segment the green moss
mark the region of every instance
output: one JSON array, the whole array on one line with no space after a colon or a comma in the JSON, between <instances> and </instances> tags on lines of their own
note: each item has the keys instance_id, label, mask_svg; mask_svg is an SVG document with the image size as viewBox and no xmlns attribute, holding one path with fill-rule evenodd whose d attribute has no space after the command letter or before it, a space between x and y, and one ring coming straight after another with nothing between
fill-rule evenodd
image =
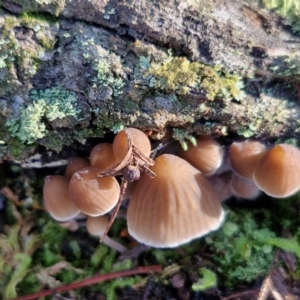
<instances>
[{"instance_id":1,"label":"green moss","mask_svg":"<svg viewBox=\"0 0 300 300\"><path fill-rule=\"evenodd\" d=\"M298 227L297 220L292 216L290 211L296 209L295 205L299 207L299 195L285 200L289 203L280 203L276 202L272 203L271 209L249 210L232 210L227 212L226 221L221 230L206 237L206 241L211 247L213 255L213 259L216 263L219 275L226 286L230 287L234 286L237 282L250 282L267 273L273 260L274 256L275 247L293 252L298 256L300 255L300 247L297 234ZM287 228L294 235L294 239L286 239L281 237L274 231L278 229L281 233L282 228ZM297 201L295 197L298 197Z\"/></svg>"},{"instance_id":2,"label":"green moss","mask_svg":"<svg viewBox=\"0 0 300 300\"><path fill-rule=\"evenodd\" d=\"M217 278L215 273L206 268L201 268L200 270L199 268L199 273L202 278L200 279L195 283L192 286L193 291L197 292L198 291L202 291L215 287L217 284Z\"/></svg>"},{"instance_id":3,"label":"green moss","mask_svg":"<svg viewBox=\"0 0 300 300\"><path fill-rule=\"evenodd\" d=\"M150 62L144 57L140 57L140 67L143 71L143 76L147 79L149 86L170 93L175 93L179 95L185 94L192 90L199 92L204 92L208 100L213 100L217 97L222 97L228 99L242 100L244 96L243 83L241 77L223 72L222 69L216 66L212 67L196 62L191 62L185 57L174 57L169 54L169 57L160 63Z\"/></svg>"},{"instance_id":4,"label":"green moss","mask_svg":"<svg viewBox=\"0 0 300 300\"><path fill-rule=\"evenodd\" d=\"M28 156L32 149L32 146L30 145L24 145L19 138L10 138L7 144L6 150L4 154L6 154L6 151L9 156L16 160L18 160L22 159L27 156Z\"/></svg>"},{"instance_id":5,"label":"green moss","mask_svg":"<svg viewBox=\"0 0 300 300\"><path fill-rule=\"evenodd\" d=\"M134 276L132 277L128 277L120 278L113 280L110 282L109 283L105 282L102 285L102 289L105 295L107 300L111 300L118 299L116 292L117 289L120 288L128 287L128 288L132 287L136 284L142 280L143 279L139 276Z\"/></svg>"},{"instance_id":6,"label":"green moss","mask_svg":"<svg viewBox=\"0 0 300 300\"><path fill-rule=\"evenodd\" d=\"M77 105L77 98L76 94L61 87L54 87L42 90L32 90L30 96L33 101L29 104L23 105L20 109L19 115L13 117L6 122L6 125L10 133L14 137L18 137L23 143L32 144L37 140L43 138L48 132L45 121L52 121L56 119L62 119L69 116L76 118L80 111Z\"/></svg>"}]
</instances>

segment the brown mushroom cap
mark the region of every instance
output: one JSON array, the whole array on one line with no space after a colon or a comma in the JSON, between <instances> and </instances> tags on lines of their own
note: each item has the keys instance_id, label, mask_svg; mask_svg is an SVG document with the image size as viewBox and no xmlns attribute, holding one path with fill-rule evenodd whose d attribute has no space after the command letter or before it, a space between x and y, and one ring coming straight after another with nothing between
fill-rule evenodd
<instances>
[{"instance_id":1,"label":"brown mushroom cap","mask_svg":"<svg viewBox=\"0 0 300 300\"><path fill-rule=\"evenodd\" d=\"M108 217L105 215L101 215L103 216L91 217L93 216L88 216L86 223L86 227L88 232L92 235L101 236L105 231L109 222Z\"/></svg>"},{"instance_id":2,"label":"brown mushroom cap","mask_svg":"<svg viewBox=\"0 0 300 300\"><path fill-rule=\"evenodd\" d=\"M69 231L73 232L78 230L79 229L79 225L77 221L74 219L64 222L58 223L58 225L62 227L67 229Z\"/></svg>"},{"instance_id":3,"label":"brown mushroom cap","mask_svg":"<svg viewBox=\"0 0 300 300\"><path fill-rule=\"evenodd\" d=\"M129 204L127 216L128 220L128 229L130 234L139 241L148 245L156 247L174 247L206 234L211 231L217 229L220 225L223 219L224 215L217 196L214 192L212 187L205 177L196 169L184 160L176 156L168 154L163 154L156 159L155 165L150 169L157 174L155 178L150 178L144 173L136 184Z\"/></svg>"},{"instance_id":4,"label":"brown mushroom cap","mask_svg":"<svg viewBox=\"0 0 300 300\"><path fill-rule=\"evenodd\" d=\"M149 157L151 150L151 145L149 140L147 136L141 131L135 128L128 128L124 130L123 130L118 133L114 139L113 144L113 151L116 158L120 161L124 159L128 152L128 149L129 145L127 135L129 135L131 139L132 144L140 150L145 156Z\"/></svg>"},{"instance_id":5,"label":"brown mushroom cap","mask_svg":"<svg viewBox=\"0 0 300 300\"><path fill-rule=\"evenodd\" d=\"M211 175L216 172L217 169L221 166L223 158L224 153L223 149L220 144L216 141L210 138L198 137L197 140L197 145L195 146L188 142L188 150L184 151L181 147L179 154L179 156L186 160L205 175Z\"/></svg>"},{"instance_id":6,"label":"brown mushroom cap","mask_svg":"<svg viewBox=\"0 0 300 300\"><path fill-rule=\"evenodd\" d=\"M279 144L272 148L264 155L254 172L253 178L255 183L258 187L260 189L269 195L278 198L287 197L297 192L300 188L300 151L294 146L286 144Z\"/></svg>"},{"instance_id":7,"label":"brown mushroom cap","mask_svg":"<svg viewBox=\"0 0 300 300\"><path fill-rule=\"evenodd\" d=\"M119 185L117 181L114 177L98 177L99 171L98 169L92 168L90 167L77 172L73 175L70 181L69 188L70 197L73 202L78 209L82 212L87 215L93 216L97 216L102 215L108 212L115 206L117 202L119 197L120 189Z\"/></svg>"},{"instance_id":8,"label":"brown mushroom cap","mask_svg":"<svg viewBox=\"0 0 300 300\"><path fill-rule=\"evenodd\" d=\"M238 197L246 199L254 199L258 197L260 193L260 191L256 185L253 180L242 177L237 174L233 174L230 184L232 192L236 197Z\"/></svg>"},{"instance_id":9,"label":"brown mushroom cap","mask_svg":"<svg viewBox=\"0 0 300 300\"><path fill-rule=\"evenodd\" d=\"M114 166L118 163L118 161L114 155L113 151L113 147L112 144L106 143L99 143L94 147L90 153L90 160L91 166L97 168L102 171L110 168Z\"/></svg>"},{"instance_id":10,"label":"brown mushroom cap","mask_svg":"<svg viewBox=\"0 0 300 300\"><path fill-rule=\"evenodd\" d=\"M256 167L260 161L267 151L267 147L261 143L257 141L251 140L247 140L242 142L235 142L230 145L229 149L229 153L231 165L234 171L245 178L252 179L253 174Z\"/></svg>"},{"instance_id":11,"label":"brown mushroom cap","mask_svg":"<svg viewBox=\"0 0 300 300\"><path fill-rule=\"evenodd\" d=\"M80 212L78 208L74 204L71 200L69 196L69 192L68 188L69 184L69 180L65 177L60 175L54 175L50 176L46 176L43 189L44 204L47 210L53 218L57 220L62 222L67 221L78 215Z\"/></svg>"},{"instance_id":12,"label":"brown mushroom cap","mask_svg":"<svg viewBox=\"0 0 300 300\"><path fill-rule=\"evenodd\" d=\"M69 159L67 165L65 172L65 176L69 179L71 178L74 173L82 169L90 166L90 163L88 159L80 157L73 157Z\"/></svg>"}]
</instances>

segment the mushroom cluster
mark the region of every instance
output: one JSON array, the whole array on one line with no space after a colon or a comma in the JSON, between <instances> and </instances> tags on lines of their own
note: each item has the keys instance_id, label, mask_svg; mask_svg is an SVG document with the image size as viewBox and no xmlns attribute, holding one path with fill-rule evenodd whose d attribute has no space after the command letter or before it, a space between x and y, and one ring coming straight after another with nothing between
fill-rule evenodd
<instances>
[{"instance_id":1,"label":"mushroom cluster","mask_svg":"<svg viewBox=\"0 0 300 300\"><path fill-rule=\"evenodd\" d=\"M73 218L81 212L88 216L86 225L89 233L102 235L102 239L105 237L117 213L123 198L130 198L127 211L128 229L130 235L139 241L154 247L175 247L217 229L225 217L217 195L208 180L200 171L185 160L172 154L162 154L154 160L150 159L151 145L147 136L138 129L129 128L118 132L112 144L102 143L95 146L91 151L89 161L81 158L70 159L66 169L65 176L56 175L46 177L44 187L44 201L47 209L53 218L59 221L65 221ZM106 215L115 208L108 223ZM115 176L121 176L121 187ZM107 230L97 231L96 228L104 228L104 223Z\"/></svg>"},{"instance_id":2,"label":"mushroom cluster","mask_svg":"<svg viewBox=\"0 0 300 300\"><path fill-rule=\"evenodd\" d=\"M190 144L187 151L180 149L176 155L163 153L153 160L151 156L151 145L147 136L136 128L127 128L117 134L112 144L102 143L95 146L90 153L89 160L84 158L73 158L69 160L64 176L56 175L46 177L43 191L45 206L53 218L61 222L72 219L80 213L87 215L86 229L92 234L102 236L101 240L105 239L110 228L124 199L128 199L127 218L129 234L138 241L150 246L159 247L175 247L219 228L225 216L220 202L233 196L248 199L255 199L262 191L274 197L286 197L300 190L300 180L294 180L300 176L300 150L290 145L281 144L269 149L259 142L252 140L230 144L228 154L221 145L213 139L206 137L198 137L196 146ZM111 216L109 221L107 216L109 212ZM117 181L119 175L121 180Z\"/></svg>"},{"instance_id":3,"label":"mushroom cluster","mask_svg":"<svg viewBox=\"0 0 300 300\"><path fill-rule=\"evenodd\" d=\"M225 171L214 176L210 179L213 185L218 191L221 201L234 196L246 199L254 199L259 195L261 191L270 196L277 198L284 198L292 195L300 190L300 150L293 146L288 144L279 144L269 149L263 144L254 140L247 140L240 142L235 142L230 145L228 154L229 160L229 165ZM230 188L224 188L229 185Z\"/></svg>"}]
</instances>

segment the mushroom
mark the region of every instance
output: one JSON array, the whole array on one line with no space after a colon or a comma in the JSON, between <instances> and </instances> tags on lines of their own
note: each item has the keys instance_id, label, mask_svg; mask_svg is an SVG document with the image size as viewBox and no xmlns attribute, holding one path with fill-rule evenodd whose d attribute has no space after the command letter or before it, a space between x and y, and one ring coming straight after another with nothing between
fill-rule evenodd
<instances>
[{"instance_id":1,"label":"mushroom","mask_svg":"<svg viewBox=\"0 0 300 300\"><path fill-rule=\"evenodd\" d=\"M91 166L97 168L101 171L106 170L112 167L118 163L118 161L113 152L113 148L112 144L106 143L99 143L91 150L90 155L90 160Z\"/></svg>"},{"instance_id":2,"label":"mushroom","mask_svg":"<svg viewBox=\"0 0 300 300\"><path fill-rule=\"evenodd\" d=\"M219 199L220 202L224 201L228 199L233 196L230 183L233 171L226 171L219 174L215 174L212 176L208 178L208 179L212 186Z\"/></svg>"},{"instance_id":3,"label":"mushroom","mask_svg":"<svg viewBox=\"0 0 300 300\"><path fill-rule=\"evenodd\" d=\"M139 150L144 156L149 157L151 150L151 145L149 140L147 136L141 131L135 128L128 128L124 130L123 130L118 133L114 139L113 144L113 151L115 156L119 161L123 161L127 154L130 147L129 143L131 142L132 146L133 146ZM128 136L130 136L131 141L128 140Z\"/></svg>"},{"instance_id":4,"label":"mushroom","mask_svg":"<svg viewBox=\"0 0 300 300\"><path fill-rule=\"evenodd\" d=\"M206 176L214 174L219 167L221 166L223 158L224 153L223 149L219 143L212 139L205 137L198 137L196 146L192 145L189 141L188 145L188 149L186 151L181 148L179 152L179 156L188 161L192 165L199 170Z\"/></svg>"},{"instance_id":5,"label":"mushroom","mask_svg":"<svg viewBox=\"0 0 300 300\"><path fill-rule=\"evenodd\" d=\"M300 151L294 146L286 144L278 144L271 149L264 155L254 172L253 178L255 183L258 187L260 189L269 195L277 198L281 198L290 196L297 192L300 188Z\"/></svg>"},{"instance_id":6,"label":"mushroom","mask_svg":"<svg viewBox=\"0 0 300 300\"><path fill-rule=\"evenodd\" d=\"M120 191L120 195L108 225L106 231L101 238L100 243L108 232L117 214L124 196L128 183L132 183L140 178L141 173L145 173L152 178L156 175L148 168L154 164L154 162L151 158L149 158L151 147L150 142L145 134L140 130L133 128L128 128L128 129L120 131L115 138L113 144L113 149L115 157L120 160L119 163L106 170L100 172L99 176L115 176L122 175L122 181Z\"/></svg>"},{"instance_id":7,"label":"mushroom","mask_svg":"<svg viewBox=\"0 0 300 300\"><path fill-rule=\"evenodd\" d=\"M65 222L58 222L58 225L63 228L65 228L69 231L74 232L78 230L79 226L78 222L74 218L70 220Z\"/></svg>"},{"instance_id":8,"label":"mushroom","mask_svg":"<svg viewBox=\"0 0 300 300\"><path fill-rule=\"evenodd\" d=\"M69 179L71 178L74 173L82 169L90 166L90 163L88 159L80 157L73 157L69 159L67 165L65 172L65 176Z\"/></svg>"},{"instance_id":9,"label":"mushroom","mask_svg":"<svg viewBox=\"0 0 300 300\"><path fill-rule=\"evenodd\" d=\"M260 193L260 191L256 185L253 180L242 177L237 174L233 173L230 184L232 192L234 196L246 199L254 199L258 197Z\"/></svg>"},{"instance_id":10,"label":"mushroom","mask_svg":"<svg viewBox=\"0 0 300 300\"><path fill-rule=\"evenodd\" d=\"M240 175L251 180L256 167L264 155L267 151L267 147L261 143L257 141L251 140L247 140L242 142L235 142L230 145L229 149L229 153L231 165L233 170Z\"/></svg>"},{"instance_id":11,"label":"mushroom","mask_svg":"<svg viewBox=\"0 0 300 300\"><path fill-rule=\"evenodd\" d=\"M104 215L100 216L94 217L90 216L89 215L86 222L86 226L87 230L90 234L98 237L103 235L105 232L109 222L107 216ZM106 235L103 240L104 243L108 246L122 253L122 252L126 251L126 247L115 241Z\"/></svg>"},{"instance_id":12,"label":"mushroom","mask_svg":"<svg viewBox=\"0 0 300 300\"><path fill-rule=\"evenodd\" d=\"M116 204L118 200L120 192L120 188L118 182L114 177L108 176L103 177L99 175L99 170L95 168L89 167L75 173L72 177L69 184L69 191L71 200L72 200L77 208L82 212L87 215L96 216L102 215L110 211Z\"/></svg>"},{"instance_id":13,"label":"mushroom","mask_svg":"<svg viewBox=\"0 0 300 300\"><path fill-rule=\"evenodd\" d=\"M106 215L102 215L96 217L88 216L86 222L86 226L87 230L91 235L100 236L104 233L109 222L108 218Z\"/></svg>"},{"instance_id":14,"label":"mushroom","mask_svg":"<svg viewBox=\"0 0 300 300\"><path fill-rule=\"evenodd\" d=\"M214 192L212 187L208 181L199 171L184 160L176 156L169 154L164 154L155 159L155 165L150 169L156 174L156 178L150 178L144 173L136 184L129 204L127 216L129 233L136 239L144 244L156 247L174 247L206 234L211 231L217 229L223 221L224 215L217 196Z\"/></svg>"},{"instance_id":15,"label":"mushroom","mask_svg":"<svg viewBox=\"0 0 300 300\"><path fill-rule=\"evenodd\" d=\"M77 216L80 212L79 210L70 199L68 185L69 185L69 181L66 177L59 175L46 176L43 189L44 203L47 210L54 219L62 222L71 220L73 217Z\"/></svg>"}]
</instances>

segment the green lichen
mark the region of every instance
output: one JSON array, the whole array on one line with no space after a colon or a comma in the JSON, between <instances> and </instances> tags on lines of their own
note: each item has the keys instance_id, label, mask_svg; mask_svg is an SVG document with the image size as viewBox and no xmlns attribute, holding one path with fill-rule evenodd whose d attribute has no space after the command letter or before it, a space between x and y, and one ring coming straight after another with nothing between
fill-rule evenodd
<instances>
[{"instance_id":1,"label":"green lichen","mask_svg":"<svg viewBox=\"0 0 300 300\"><path fill-rule=\"evenodd\" d=\"M256 131L251 130L249 126L242 126L237 130L237 134L246 138L249 138L255 136L256 132Z\"/></svg>"},{"instance_id":2,"label":"green lichen","mask_svg":"<svg viewBox=\"0 0 300 300\"><path fill-rule=\"evenodd\" d=\"M125 128L123 124L119 122L115 124L111 129L112 132L114 132L114 134L118 134L117 133Z\"/></svg>"},{"instance_id":3,"label":"green lichen","mask_svg":"<svg viewBox=\"0 0 300 300\"><path fill-rule=\"evenodd\" d=\"M37 40L43 48L48 49L53 49L54 46L56 42L55 30L53 30L52 26L58 28L58 24L56 18L38 14L26 13L22 13L24 14L21 14L19 19L21 25L27 28L31 28L35 33L35 36Z\"/></svg>"},{"instance_id":4,"label":"green lichen","mask_svg":"<svg viewBox=\"0 0 300 300\"><path fill-rule=\"evenodd\" d=\"M102 45L102 41L99 41L88 32L86 27L81 26L80 30L82 31L82 35L80 37L76 37L76 47L79 51L85 61L91 65L92 69L96 72L96 76L92 80L91 88L95 90L99 90L96 92L102 94L104 98L110 99L113 97L117 97L123 93L123 88L125 84L125 73L124 73L122 61L120 56L111 51L106 50Z\"/></svg>"},{"instance_id":5,"label":"green lichen","mask_svg":"<svg viewBox=\"0 0 300 300\"><path fill-rule=\"evenodd\" d=\"M0 17L0 21L3 25L0 30L0 95L4 95L17 89L20 94L22 86L17 77L22 77L24 89L26 85L26 81L36 74L39 65L41 60L44 55L46 50L52 49L56 41L55 35L58 30L58 25L48 18L43 17L36 15L24 14L17 17L4 14ZM34 33L34 37L29 44L18 37L17 32L15 29L20 27L33 29Z\"/></svg>"},{"instance_id":6,"label":"green lichen","mask_svg":"<svg viewBox=\"0 0 300 300\"><path fill-rule=\"evenodd\" d=\"M184 150L188 150L188 145L187 141L188 141L194 146L198 145L197 144L197 141L195 137L185 130L183 129L178 128L174 128L173 131L172 137L176 140L178 140L181 146Z\"/></svg>"},{"instance_id":7,"label":"green lichen","mask_svg":"<svg viewBox=\"0 0 300 300\"><path fill-rule=\"evenodd\" d=\"M99 84L105 87L110 86L113 91L113 95L116 96L122 94L125 83L123 79L121 77L113 75L112 73L108 61L107 61L103 59L99 59L97 63L96 63L93 68L97 73L97 78L95 81L96 84Z\"/></svg>"},{"instance_id":8,"label":"green lichen","mask_svg":"<svg viewBox=\"0 0 300 300\"><path fill-rule=\"evenodd\" d=\"M31 95L32 103L22 106L18 115L13 117L5 123L10 133L14 137L18 137L23 143L32 144L37 140L43 138L48 132L45 121L52 121L56 119L62 119L69 116L76 118L80 112L77 103L77 98L76 94L61 87L54 87L43 90L32 90Z\"/></svg>"},{"instance_id":9,"label":"green lichen","mask_svg":"<svg viewBox=\"0 0 300 300\"><path fill-rule=\"evenodd\" d=\"M219 66L212 67L196 62L191 62L185 57L174 57L170 54L162 63L151 62L146 58L142 56L139 61L141 70L143 71L143 76L148 82L149 86L169 93L174 93L180 95L186 94L190 91L205 92L207 99L212 101L217 97L222 97L226 99L234 99L239 101L244 98L243 86L243 82L241 77L231 74L225 73Z\"/></svg>"}]
</instances>

